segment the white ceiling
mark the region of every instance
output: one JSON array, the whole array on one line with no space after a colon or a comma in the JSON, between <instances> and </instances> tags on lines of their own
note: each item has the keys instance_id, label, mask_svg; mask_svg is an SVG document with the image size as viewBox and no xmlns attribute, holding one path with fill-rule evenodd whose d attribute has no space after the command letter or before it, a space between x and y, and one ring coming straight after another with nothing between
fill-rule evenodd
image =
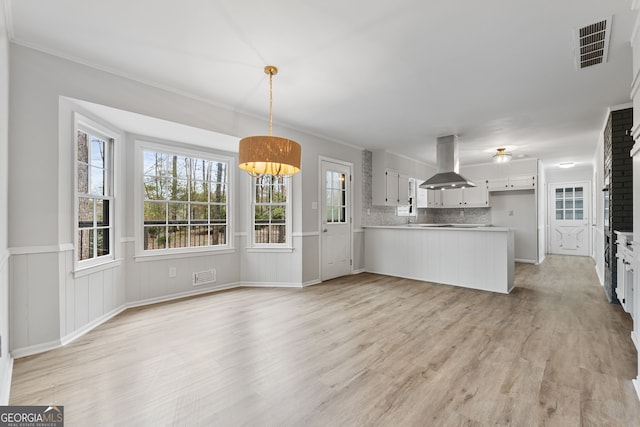
<instances>
[{"instance_id":1,"label":"white ceiling","mask_svg":"<svg viewBox=\"0 0 640 427\"><path fill-rule=\"evenodd\" d=\"M18 43L189 95L248 114L266 118L268 113L268 79L262 69L267 64L276 65L281 71L274 79L274 123L369 149L382 148L434 164L437 136L459 134L461 164L486 162L498 146L506 146L517 156L539 157L548 165L562 161L591 162L608 107L628 103L632 76L630 39L635 17L627 0L443 0L439 1L409 0L134 0L5 0L10 38ZM614 16L608 62L579 71L575 68L573 31L577 28L609 17Z\"/></svg>"}]
</instances>

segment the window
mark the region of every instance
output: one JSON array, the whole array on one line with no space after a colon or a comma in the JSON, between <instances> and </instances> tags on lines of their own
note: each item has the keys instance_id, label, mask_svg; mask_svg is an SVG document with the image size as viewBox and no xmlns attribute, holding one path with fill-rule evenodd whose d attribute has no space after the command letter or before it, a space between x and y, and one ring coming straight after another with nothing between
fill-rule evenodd
<instances>
[{"instance_id":1,"label":"window","mask_svg":"<svg viewBox=\"0 0 640 427\"><path fill-rule=\"evenodd\" d=\"M326 224L346 223L347 219L346 210L347 212L346 199L346 186L347 174L342 172L327 170L325 178L326 198Z\"/></svg>"},{"instance_id":2,"label":"window","mask_svg":"<svg viewBox=\"0 0 640 427\"><path fill-rule=\"evenodd\" d=\"M565 188L557 188L555 191L555 200L556 220L583 220L584 216L584 196L583 187L567 187Z\"/></svg>"},{"instance_id":3,"label":"window","mask_svg":"<svg viewBox=\"0 0 640 427\"><path fill-rule=\"evenodd\" d=\"M113 259L113 155L112 155L114 140L79 121L76 127L76 214L77 222L76 233L77 237L76 260L79 266L85 266Z\"/></svg>"},{"instance_id":4,"label":"window","mask_svg":"<svg viewBox=\"0 0 640 427\"><path fill-rule=\"evenodd\" d=\"M273 245L280 246L290 246L290 211L289 194L290 178L265 175L253 179L253 246Z\"/></svg>"},{"instance_id":5,"label":"window","mask_svg":"<svg viewBox=\"0 0 640 427\"><path fill-rule=\"evenodd\" d=\"M228 183L229 159L210 157L203 153L181 153L168 149L146 148L142 149L143 164L142 177L144 190L143 203L143 237L142 250L147 251L168 251L195 248L228 247L228 198L229 187Z\"/></svg>"}]
</instances>

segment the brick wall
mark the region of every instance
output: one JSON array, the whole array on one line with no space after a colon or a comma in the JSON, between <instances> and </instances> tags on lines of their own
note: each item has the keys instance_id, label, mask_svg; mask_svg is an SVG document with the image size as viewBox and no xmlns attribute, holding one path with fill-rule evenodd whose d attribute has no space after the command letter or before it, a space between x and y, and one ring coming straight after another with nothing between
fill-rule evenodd
<instances>
[{"instance_id":1,"label":"brick wall","mask_svg":"<svg viewBox=\"0 0 640 427\"><path fill-rule=\"evenodd\" d=\"M605 272L605 291L610 302L618 302L616 293L617 271L615 236L614 231L633 231L633 191L632 160L629 153L634 143L633 138L626 133L633 127L633 108L623 109L611 113L604 132L604 173L605 183L609 179L609 226L605 228L605 255L608 268Z\"/></svg>"}]
</instances>

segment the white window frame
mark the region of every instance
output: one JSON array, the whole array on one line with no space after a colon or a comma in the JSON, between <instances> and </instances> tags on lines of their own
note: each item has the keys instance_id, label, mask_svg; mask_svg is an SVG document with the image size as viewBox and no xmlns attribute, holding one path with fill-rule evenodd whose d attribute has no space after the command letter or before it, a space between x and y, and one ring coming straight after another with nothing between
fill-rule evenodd
<instances>
[{"instance_id":1,"label":"white window frame","mask_svg":"<svg viewBox=\"0 0 640 427\"><path fill-rule=\"evenodd\" d=\"M74 199L73 220L74 224L73 228L74 232L73 240L74 254L74 271L79 271L114 262L116 253L115 240L116 229L115 206L116 202L115 191L115 163L118 135L116 131L109 129L78 113L74 113L73 142ZM109 201L109 254L84 260L79 260L78 238L80 230L78 219L79 213L79 198L92 195L79 193L78 172L78 146L77 139L79 131L100 137L107 143L108 151L106 158L105 196L101 198ZM93 241L97 246L97 241Z\"/></svg>"},{"instance_id":2,"label":"white window frame","mask_svg":"<svg viewBox=\"0 0 640 427\"><path fill-rule=\"evenodd\" d=\"M251 198L250 211L250 241L246 251L252 252L267 251L282 251L289 252L293 250L292 241L292 205L291 198L293 181L292 177L285 177L286 187L285 220L285 230L286 238L284 243L256 243L255 228L256 187L256 178L251 177L249 181L251 186L249 193Z\"/></svg>"},{"instance_id":3,"label":"white window frame","mask_svg":"<svg viewBox=\"0 0 640 427\"><path fill-rule=\"evenodd\" d=\"M200 253L212 253L221 254L234 252L233 211L233 201L234 179L233 167L235 163L233 157L203 149L187 147L180 143L162 142L162 143L139 139L135 141L135 177L134 193L135 201L134 206L135 221L135 257L138 261L142 261L165 257L182 257ZM143 188L144 164L143 153L146 149L183 156L219 162L225 162L227 166L227 205L226 244L222 245L144 250L144 195Z\"/></svg>"}]
</instances>

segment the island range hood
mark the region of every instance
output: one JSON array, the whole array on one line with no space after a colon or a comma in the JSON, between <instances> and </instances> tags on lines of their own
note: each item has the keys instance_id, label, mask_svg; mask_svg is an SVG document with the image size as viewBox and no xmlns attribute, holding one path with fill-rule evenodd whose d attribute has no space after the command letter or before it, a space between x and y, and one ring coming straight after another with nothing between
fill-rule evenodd
<instances>
[{"instance_id":1,"label":"island range hood","mask_svg":"<svg viewBox=\"0 0 640 427\"><path fill-rule=\"evenodd\" d=\"M456 135L450 135L437 138L437 173L420 185L421 188L432 189L451 189L467 187L475 187L475 184L458 173L459 169L458 148L458 140Z\"/></svg>"}]
</instances>

